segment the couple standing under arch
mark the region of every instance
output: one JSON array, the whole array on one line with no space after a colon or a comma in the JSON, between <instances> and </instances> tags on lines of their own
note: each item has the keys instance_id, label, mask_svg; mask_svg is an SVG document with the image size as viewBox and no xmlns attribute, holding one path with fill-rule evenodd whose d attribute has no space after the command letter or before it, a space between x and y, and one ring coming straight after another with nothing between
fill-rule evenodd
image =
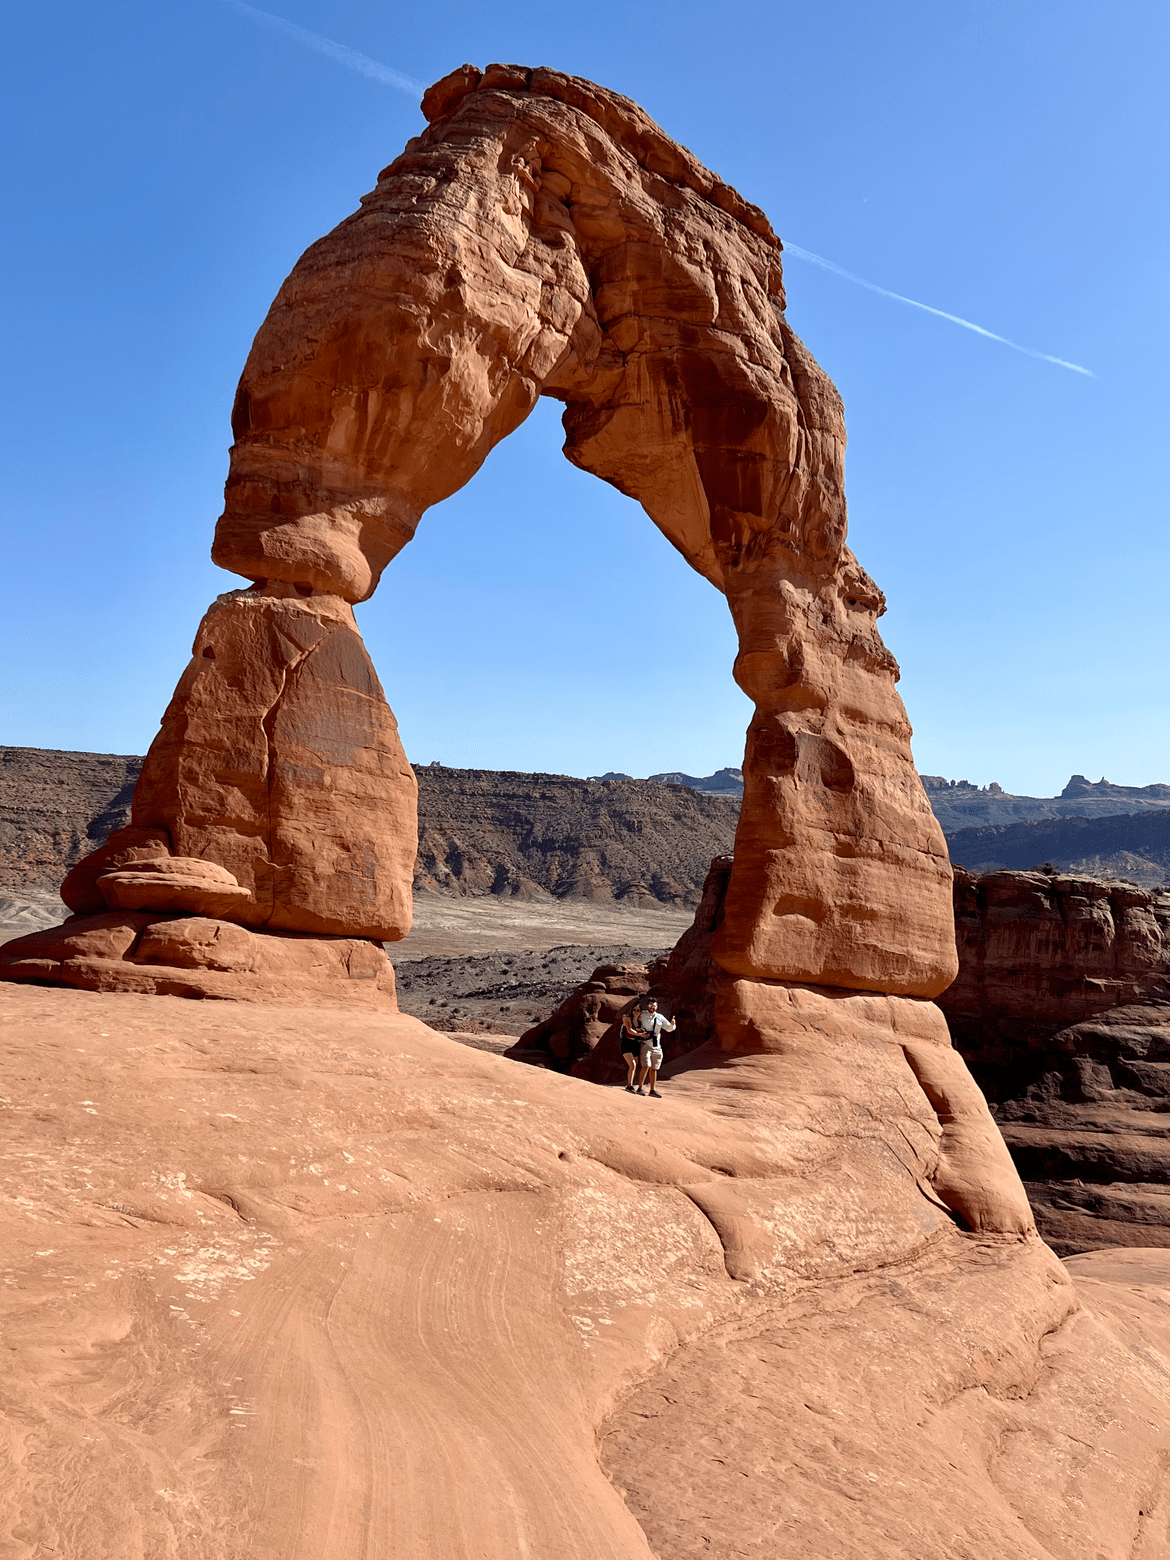
<instances>
[{"instance_id":1,"label":"couple standing under arch","mask_svg":"<svg viewBox=\"0 0 1170 1560\"><path fill-rule=\"evenodd\" d=\"M663 1062L662 1033L674 1033L678 1024L658 1011L657 999L649 998L644 1001L637 1001L621 1019L621 1051L627 1066L626 1092L662 1098L656 1087L658 1072ZM649 1091L643 1087L649 1080ZM635 1071L639 1074L636 1088Z\"/></svg>"}]
</instances>

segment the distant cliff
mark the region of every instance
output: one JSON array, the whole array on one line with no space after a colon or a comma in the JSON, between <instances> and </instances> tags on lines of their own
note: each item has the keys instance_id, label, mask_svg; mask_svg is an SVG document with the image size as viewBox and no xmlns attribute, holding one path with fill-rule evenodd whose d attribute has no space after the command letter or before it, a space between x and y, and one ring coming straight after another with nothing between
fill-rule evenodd
<instances>
[{"instance_id":1,"label":"distant cliff","mask_svg":"<svg viewBox=\"0 0 1170 1560\"><path fill-rule=\"evenodd\" d=\"M1080 775L1073 775L1058 797L1044 798L1010 794L995 782L984 788L962 781L947 780L940 776L926 775L920 776L933 810L948 837L960 830L988 827L1006 827L1020 822L1069 817L1094 818L1165 809L1170 812L1170 784L1131 787L1113 784L1105 779L1093 783Z\"/></svg>"},{"instance_id":2,"label":"distant cliff","mask_svg":"<svg viewBox=\"0 0 1170 1560\"><path fill-rule=\"evenodd\" d=\"M732 767L702 778L671 771L643 781L619 774L590 778L419 765L420 837L415 887L457 895L628 899L631 903L697 905L708 863L732 849L743 775ZM1052 864L1061 870L1127 878L1151 887L1170 881L1170 784L1131 788L1074 776L1058 798L1033 798L923 775L928 797L948 837L952 859L978 871ZM130 756L11 747L0 749L0 896L55 891L68 867L125 821L142 759Z\"/></svg>"},{"instance_id":3,"label":"distant cliff","mask_svg":"<svg viewBox=\"0 0 1170 1560\"><path fill-rule=\"evenodd\" d=\"M1140 812L1109 816L1052 818L1003 827L971 828L948 834L951 861L977 872L1011 869L1027 870L1048 864L1061 871L1129 880L1151 888L1170 881L1170 808L1155 808Z\"/></svg>"},{"instance_id":4,"label":"distant cliff","mask_svg":"<svg viewBox=\"0 0 1170 1560\"><path fill-rule=\"evenodd\" d=\"M435 765L419 767L419 848L415 888L463 896L493 893L524 898L616 899L639 905L697 905L711 858L731 850L738 814L738 799L645 780L589 781L567 776L455 769ZM12 896L56 890L69 866L100 843L112 829L125 823L142 758L23 748L0 748L0 894Z\"/></svg>"}]
</instances>

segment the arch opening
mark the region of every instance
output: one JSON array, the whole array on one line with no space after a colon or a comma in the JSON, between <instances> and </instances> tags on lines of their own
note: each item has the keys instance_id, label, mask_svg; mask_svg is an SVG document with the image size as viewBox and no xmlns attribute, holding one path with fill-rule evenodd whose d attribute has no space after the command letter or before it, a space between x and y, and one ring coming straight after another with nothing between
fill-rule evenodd
<instances>
[{"instance_id":1,"label":"arch opening","mask_svg":"<svg viewBox=\"0 0 1170 1560\"><path fill-rule=\"evenodd\" d=\"M280 930L395 938L407 931L415 831L413 775L352 615L432 506L461 488L545 395L562 402L567 459L636 500L689 565L726 595L739 641L733 676L755 706L744 755L745 793L716 960L730 975L933 997L955 974L949 867L942 835L915 775L895 664L876 631L884 599L845 545L844 426L840 397L785 320L780 244L765 217L617 94L550 70L497 66L456 71L424 96L428 126L383 173L359 209L300 258L257 335L236 398L231 465L212 558L253 583L214 604L143 772L134 804L134 825L167 832L174 853L219 862L253 893L245 923ZM795 902L816 912L796 917L776 909Z\"/></svg>"}]
</instances>

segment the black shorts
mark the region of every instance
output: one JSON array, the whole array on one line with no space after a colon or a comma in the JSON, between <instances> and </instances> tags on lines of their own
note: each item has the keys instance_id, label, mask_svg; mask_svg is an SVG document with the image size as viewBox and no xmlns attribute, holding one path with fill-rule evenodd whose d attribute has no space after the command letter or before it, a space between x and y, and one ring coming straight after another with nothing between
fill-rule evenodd
<instances>
[{"instance_id":1,"label":"black shorts","mask_svg":"<svg viewBox=\"0 0 1170 1560\"><path fill-rule=\"evenodd\" d=\"M621 1048L621 1054L636 1057L640 1057L641 1041L636 1039L623 1038Z\"/></svg>"}]
</instances>

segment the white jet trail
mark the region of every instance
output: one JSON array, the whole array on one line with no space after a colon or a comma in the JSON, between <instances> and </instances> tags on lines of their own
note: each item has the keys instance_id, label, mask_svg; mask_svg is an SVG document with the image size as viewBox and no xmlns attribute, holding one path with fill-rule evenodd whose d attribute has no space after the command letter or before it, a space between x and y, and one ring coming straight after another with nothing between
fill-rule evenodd
<instances>
[{"instance_id":1,"label":"white jet trail","mask_svg":"<svg viewBox=\"0 0 1170 1560\"><path fill-rule=\"evenodd\" d=\"M236 9L314 50L357 72L410 95L417 101L424 91L424 83L391 68L355 50L326 38L280 17L253 7L242 0L226 0Z\"/></svg>"},{"instance_id":2,"label":"white jet trail","mask_svg":"<svg viewBox=\"0 0 1170 1560\"><path fill-rule=\"evenodd\" d=\"M419 99L424 91L423 83L350 48L239 0L225 0L234 8L349 68ZM1096 377L1091 370L1055 356L1024 347L961 317L914 300L857 276L831 261L785 240L784 251L882 296L898 301L956 324L1036 359L1052 363L1088 377Z\"/></svg>"},{"instance_id":3,"label":"white jet trail","mask_svg":"<svg viewBox=\"0 0 1170 1560\"><path fill-rule=\"evenodd\" d=\"M857 276L831 261L784 240L783 245L784 252L814 264L853 283L880 295L906 304L961 326L985 337L1010 347L1032 358L1052 363L1088 377L1096 377L1092 370L1052 355L1024 347L963 318L904 296Z\"/></svg>"}]
</instances>

